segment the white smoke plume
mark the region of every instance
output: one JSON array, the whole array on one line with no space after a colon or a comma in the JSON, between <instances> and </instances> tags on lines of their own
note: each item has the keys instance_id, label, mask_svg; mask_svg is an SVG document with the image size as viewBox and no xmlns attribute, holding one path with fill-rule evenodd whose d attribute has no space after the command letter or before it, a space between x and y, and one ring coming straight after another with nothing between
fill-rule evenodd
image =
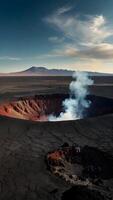
<instances>
[{"instance_id":1,"label":"white smoke plume","mask_svg":"<svg viewBox=\"0 0 113 200\"><path fill-rule=\"evenodd\" d=\"M86 98L89 92L88 91L88 86L92 85L93 84L93 80L88 77L88 73L84 72L75 72L73 75L73 81L71 82L69 87L70 91L70 96L69 98L64 100L62 104L63 108L64 108L64 112L61 112L59 116L57 117L53 115L50 115L49 117L49 121L55 121L70 120L74 120L78 119L83 118L83 113L85 110L85 109L89 107L91 102L88 100Z\"/></svg>"}]
</instances>

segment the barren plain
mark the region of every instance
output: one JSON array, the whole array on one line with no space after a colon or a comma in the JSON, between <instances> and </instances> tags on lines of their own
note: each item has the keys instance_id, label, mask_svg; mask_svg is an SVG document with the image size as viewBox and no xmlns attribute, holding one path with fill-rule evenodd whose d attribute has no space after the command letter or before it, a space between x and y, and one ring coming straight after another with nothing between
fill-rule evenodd
<instances>
[{"instance_id":1,"label":"barren plain","mask_svg":"<svg viewBox=\"0 0 113 200\"><path fill-rule=\"evenodd\" d=\"M113 117L112 110L108 113L104 113L100 116L87 117L87 118L79 120L54 122L40 122L13 118L6 116L0 116L0 200L71 200L84 200L113 200ZM61 148L64 143L68 143L69 147L75 144L82 149L87 149L91 150L93 147L93 154L90 155L88 150L85 155L89 155L95 162L97 168L102 169L102 173L99 175L90 179L88 175L88 180L85 179L85 185L84 182L84 177L80 177L83 182L77 183L61 177L59 175L55 175L48 167L46 159L47 154ZM37 95L68 94L68 87L72 77L0 77L0 102L1 104L20 98ZM90 94L93 95L106 98L112 100L113 96L113 77L94 77L94 85L90 87ZM82 168L82 163L80 163ZM76 176L76 169L75 174Z\"/></svg>"}]
</instances>

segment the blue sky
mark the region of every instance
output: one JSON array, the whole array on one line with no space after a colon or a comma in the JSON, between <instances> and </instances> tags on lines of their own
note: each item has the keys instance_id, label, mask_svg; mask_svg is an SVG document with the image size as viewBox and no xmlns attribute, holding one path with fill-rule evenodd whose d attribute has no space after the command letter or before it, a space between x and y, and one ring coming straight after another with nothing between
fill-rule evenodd
<instances>
[{"instance_id":1,"label":"blue sky","mask_svg":"<svg viewBox=\"0 0 113 200\"><path fill-rule=\"evenodd\" d=\"M113 0L105 1L107 0L97 0L93 1L89 0L9 0L0 0L0 72L20 71L27 68L31 66L45 66L49 68L59 68L89 71L113 72Z\"/></svg>"}]
</instances>

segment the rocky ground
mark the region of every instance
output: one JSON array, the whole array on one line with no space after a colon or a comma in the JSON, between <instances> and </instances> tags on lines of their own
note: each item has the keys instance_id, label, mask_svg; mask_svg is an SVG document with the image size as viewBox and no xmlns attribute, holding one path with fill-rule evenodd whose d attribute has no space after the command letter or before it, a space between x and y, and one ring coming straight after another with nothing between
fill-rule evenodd
<instances>
[{"instance_id":1,"label":"rocky ground","mask_svg":"<svg viewBox=\"0 0 113 200\"><path fill-rule=\"evenodd\" d=\"M113 183L112 170L113 148L113 114L104 116L88 119L74 121L62 122L31 122L22 120L18 120L4 117L0 117L0 199L8 200L17 199L30 199L49 200L54 199L58 200L63 199L70 199L66 192L71 193L70 195L74 192L71 188L75 187L74 193L75 197L77 194L80 200L81 192L85 199L96 199L92 196L97 196L97 199L108 199L113 199ZM46 161L46 157L48 153L60 148L63 143L67 143L71 146L75 142L79 146L84 149L86 145L87 145L91 153L91 149L94 148L94 156L96 151L97 158L93 158L98 160L99 165L103 166L106 171L102 176L101 174L102 183L94 183L91 185L84 186L74 184L66 181L58 176L52 174L47 165Z\"/></svg>"},{"instance_id":2,"label":"rocky ground","mask_svg":"<svg viewBox=\"0 0 113 200\"><path fill-rule=\"evenodd\" d=\"M112 200L113 198L113 152L113 114L103 115L103 116L80 120L61 122L36 122L18 119L14 119L6 117L0 116L0 200L71 200ZM2 103L7 100L22 96L38 94L47 94L59 92L60 93L64 93L68 91L68 86L71 79L70 78L64 79L64 77L59 78L39 78L35 77L30 79L26 77L20 78L21 77L7 78L0 78L0 100ZM75 144L79 147L82 153L79 154L78 160L70 163L66 160L63 170L70 175L68 181L58 174L54 174L50 169L47 162L47 155L52 152L61 149L64 143L68 143L69 147L71 147ZM95 94L100 96L113 97L112 86L113 78L106 77L96 78L95 84L91 89L92 94ZM73 182L72 175L77 175L79 182ZM96 168L94 165L96 162Z\"/></svg>"}]
</instances>

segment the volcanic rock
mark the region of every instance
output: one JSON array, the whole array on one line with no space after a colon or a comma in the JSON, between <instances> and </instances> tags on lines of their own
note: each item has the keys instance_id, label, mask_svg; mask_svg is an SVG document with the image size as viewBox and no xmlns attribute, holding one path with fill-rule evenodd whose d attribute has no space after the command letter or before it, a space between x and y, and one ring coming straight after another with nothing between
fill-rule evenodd
<instances>
[{"instance_id":1,"label":"volcanic rock","mask_svg":"<svg viewBox=\"0 0 113 200\"><path fill-rule=\"evenodd\" d=\"M47 154L47 157L46 157L49 168L52 173L61 177L66 181L71 183L75 185L90 185L94 184L98 185L103 183L101 179L110 179L113 175L113 160L109 158L109 155L95 148L87 146L81 147L73 145L71 146L67 146L63 145L61 148Z\"/></svg>"}]
</instances>

